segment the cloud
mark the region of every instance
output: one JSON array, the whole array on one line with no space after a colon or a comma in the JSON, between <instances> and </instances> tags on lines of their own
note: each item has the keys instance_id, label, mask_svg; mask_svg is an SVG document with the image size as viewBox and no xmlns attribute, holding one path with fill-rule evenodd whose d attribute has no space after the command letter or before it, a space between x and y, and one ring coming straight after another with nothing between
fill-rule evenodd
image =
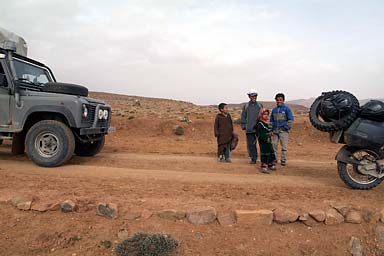
<instances>
[{"instance_id":1,"label":"cloud","mask_svg":"<svg viewBox=\"0 0 384 256\"><path fill-rule=\"evenodd\" d=\"M25 1L18 0L7 3L7 11L1 10L2 26L23 36L28 42L30 56L46 63L53 68L59 80L84 84L93 90L189 100L198 103L214 103L219 101L236 102L244 100L244 94L250 88L257 88L260 92L260 99L272 99L276 91L285 91L290 98L301 98L314 96L323 90L343 88L353 91L363 97L369 97L381 92L384 44L383 36L377 33L380 9L374 4L365 6L363 11L355 9L361 16L354 16L351 10L343 11L343 4L337 4L327 1L313 1L302 4L295 2L235 0L219 1L183 0L153 0L109 1L71 0L65 1L33 0ZM364 38L354 33L352 28L363 33ZM373 15L367 16L369 9Z\"/></svg>"}]
</instances>

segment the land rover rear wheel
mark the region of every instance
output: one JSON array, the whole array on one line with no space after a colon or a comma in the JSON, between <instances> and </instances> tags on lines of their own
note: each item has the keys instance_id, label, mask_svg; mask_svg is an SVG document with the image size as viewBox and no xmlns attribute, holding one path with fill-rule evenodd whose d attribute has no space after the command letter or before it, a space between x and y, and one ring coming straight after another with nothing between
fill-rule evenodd
<instances>
[{"instance_id":1,"label":"land rover rear wheel","mask_svg":"<svg viewBox=\"0 0 384 256\"><path fill-rule=\"evenodd\" d=\"M64 123L53 120L44 120L38 122L31 127L26 135L25 144L26 152L29 158L37 165L45 167L55 167L63 164L71 158L73 154L75 146L75 140L72 131Z\"/></svg>"}]
</instances>

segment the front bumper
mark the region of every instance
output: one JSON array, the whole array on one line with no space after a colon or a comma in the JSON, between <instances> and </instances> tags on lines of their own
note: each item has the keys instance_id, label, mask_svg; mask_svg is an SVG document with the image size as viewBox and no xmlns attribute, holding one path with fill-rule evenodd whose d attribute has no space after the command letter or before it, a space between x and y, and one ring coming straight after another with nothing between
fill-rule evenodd
<instances>
[{"instance_id":1,"label":"front bumper","mask_svg":"<svg viewBox=\"0 0 384 256\"><path fill-rule=\"evenodd\" d=\"M110 126L111 118L111 107L107 105L103 105L97 104L99 105L88 105L89 109L89 117L84 122L89 124L91 126L80 128L80 135L91 135L108 134ZM106 110L109 112L108 119L99 119L97 114L99 110L99 109Z\"/></svg>"},{"instance_id":2,"label":"front bumper","mask_svg":"<svg viewBox=\"0 0 384 256\"><path fill-rule=\"evenodd\" d=\"M108 127L92 127L90 128L81 128L80 131L80 135L86 135L103 134L107 134L108 132Z\"/></svg>"}]
</instances>

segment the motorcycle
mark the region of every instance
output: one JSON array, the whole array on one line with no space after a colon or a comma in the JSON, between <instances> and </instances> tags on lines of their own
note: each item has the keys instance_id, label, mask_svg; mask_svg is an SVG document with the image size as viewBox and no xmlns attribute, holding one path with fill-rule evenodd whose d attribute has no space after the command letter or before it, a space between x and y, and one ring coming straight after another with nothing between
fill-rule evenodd
<instances>
[{"instance_id":1,"label":"motorcycle","mask_svg":"<svg viewBox=\"0 0 384 256\"><path fill-rule=\"evenodd\" d=\"M345 144L338 152L335 158L337 162L338 173L340 177L345 184L353 189L367 190L375 187L381 183L384 179L384 102L376 100L372 100L360 107L359 102L355 96L348 92L344 91L332 91L330 92L325 92L314 101L310 108L309 117L311 124L318 130L329 133L331 142Z\"/></svg>"}]
</instances>

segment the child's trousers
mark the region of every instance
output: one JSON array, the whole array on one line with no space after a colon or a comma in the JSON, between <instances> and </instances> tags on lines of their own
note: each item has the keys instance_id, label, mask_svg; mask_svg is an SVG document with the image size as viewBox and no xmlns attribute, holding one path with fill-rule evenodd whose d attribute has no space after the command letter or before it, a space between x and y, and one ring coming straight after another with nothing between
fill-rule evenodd
<instances>
[{"instance_id":1,"label":"child's trousers","mask_svg":"<svg viewBox=\"0 0 384 256\"><path fill-rule=\"evenodd\" d=\"M218 156L219 158L222 154L223 155L225 159L229 159L230 157L230 145L231 145L229 142L228 144L224 144L218 145Z\"/></svg>"}]
</instances>

